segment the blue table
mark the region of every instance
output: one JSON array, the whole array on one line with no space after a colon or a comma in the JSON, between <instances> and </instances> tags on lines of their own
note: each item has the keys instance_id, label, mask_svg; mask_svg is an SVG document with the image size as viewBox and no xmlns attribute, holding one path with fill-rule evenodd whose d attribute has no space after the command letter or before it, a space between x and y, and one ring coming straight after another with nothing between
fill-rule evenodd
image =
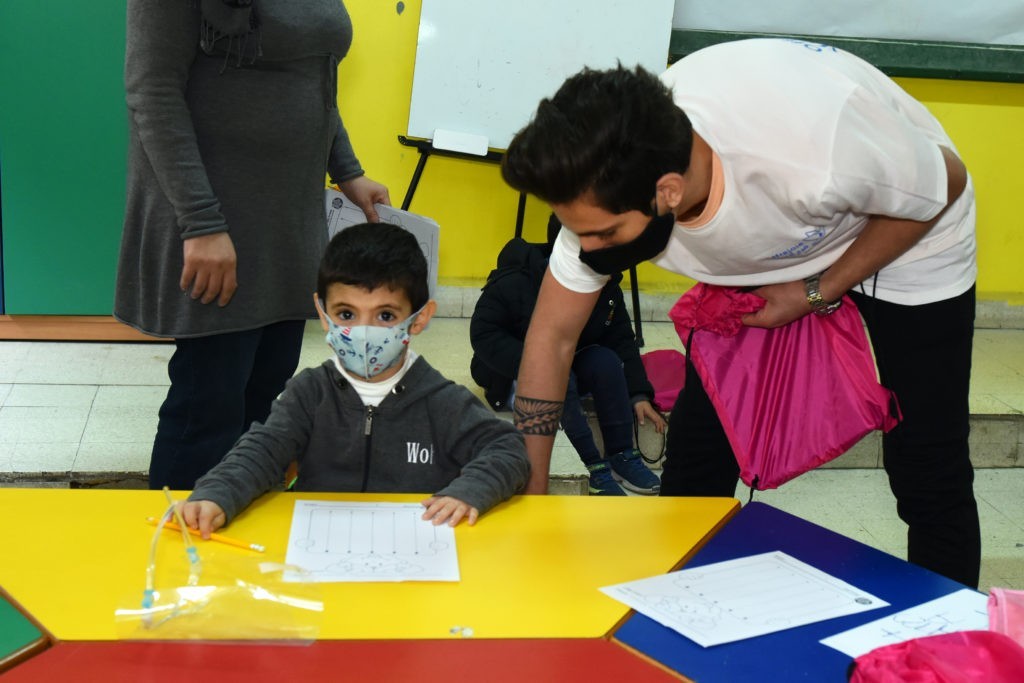
<instances>
[{"instance_id":1,"label":"blue table","mask_svg":"<svg viewBox=\"0 0 1024 683\"><path fill-rule=\"evenodd\" d=\"M964 588L963 585L760 502L752 502L742 508L684 567L689 568L771 551L781 551L889 602L891 606L723 645L706 648L640 614L632 614L613 635L613 639L698 683L719 681L738 683L745 681L811 681L815 683L846 682L851 657L817 642L821 639Z\"/></svg>"}]
</instances>

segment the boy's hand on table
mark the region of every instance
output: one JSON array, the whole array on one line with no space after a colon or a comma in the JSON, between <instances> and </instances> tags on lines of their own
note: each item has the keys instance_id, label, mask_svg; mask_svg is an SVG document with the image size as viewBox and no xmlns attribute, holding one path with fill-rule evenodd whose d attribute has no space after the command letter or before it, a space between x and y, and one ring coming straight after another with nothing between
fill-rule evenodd
<instances>
[{"instance_id":1,"label":"boy's hand on table","mask_svg":"<svg viewBox=\"0 0 1024 683\"><path fill-rule=\"evenodd\" d=\"M427 508L422 517L423 520L431 520L435 526L447 522L450 526L454 527L465 517L469 526L474 525L479 515L478 509L462 501L449 496L433 496L420 503Z\"/></svg>"},{"instance_id":2,"label":"boy's hand on table","mask_svg":"<svg viewBox=\"0 0 1024 683\"><path fill-rule=\"evenodd\" d=\"M226 519L224 512L221 507L212 501L204 500L188 501L178 503L180 512L185 522L190 528L197 529L203 539L209 540L211 533L224 526Z\"/></svg>"}]
</instances>

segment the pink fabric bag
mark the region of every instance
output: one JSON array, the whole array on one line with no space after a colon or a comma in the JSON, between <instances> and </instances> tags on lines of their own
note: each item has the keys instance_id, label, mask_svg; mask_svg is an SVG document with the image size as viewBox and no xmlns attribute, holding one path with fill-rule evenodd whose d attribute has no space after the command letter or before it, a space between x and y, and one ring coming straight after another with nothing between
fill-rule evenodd
<instances>
[{"instance_id":1,"label":"pink fabric bag","mask_svg":"<svg viewBox=\"0 0 1024 683\"><path fill-rule=\"evenodd\" d=\"M1024 678L1024 648L1005 635L989 631L963 631L919 638L877 648L856 658L849 683L1020 683Z\"/></svg>"},{"instance_id":2,"label":"pink fabric bag","mask_svg":"<svg viewBox=\"0 0 1024 683\"><path fill-rule=\"evenodd\" d=\"M889 430L899 422L899 410L893 393L878 384L873 358L860 315L850 298L830 316L807 315L781 328L766 329L743 326L741 317L764 306L762 298L736 289L698 283L681 297L669 313L720 419L739 464L741 479L754 489L771 489L844 453L872 429Z\"/></svg>"},{"instance_id":3,"label":"pink fabric bag","mask_svg":"<svg viewBox=\"0 0 1024 683\"><path fill-rule=\"evenodd\" d=\"M1024 646L1024 591L993 587L990 591L987 607L989 618L989 629L1006 635L1016 641L1019 645ZM1024 680L1024 669L1021 673L1021 680Z\"/></svg>"},{"instance_id":4,"label":"pink fabric bag","mask_svg":"<svg viewBox=\"0 0 1024 683\"><path fill-rule=\"evenodd\" d=\"M685 356L676 349L660 349L641 354L641 360L646 374L655 392L653 403L656 409L662 412L670 412L674 406L679 393L685 383Z\"/></svg>"}]
</instances>

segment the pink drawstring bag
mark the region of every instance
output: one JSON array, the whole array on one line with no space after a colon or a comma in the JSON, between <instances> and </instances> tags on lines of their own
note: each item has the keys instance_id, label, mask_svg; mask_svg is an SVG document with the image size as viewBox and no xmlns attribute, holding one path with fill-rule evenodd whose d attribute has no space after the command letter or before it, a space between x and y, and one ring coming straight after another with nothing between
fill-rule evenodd
<instances>
[{"instance_id":1,"label":"pink drawstring bag","mask_svg":"<svg viewBox=\"0 0 1024 683\"><path fill-rule=\"evenodd\" d=\"M841 307L829 316L808 315L780 328L768 329L743 326L741 318L765 305L761 297L735 289L699 283L683 295L669 313L721 421L740 468L740 478L753 489L771 489L842 454L873 429L889 431L901 418L894 395L877 382L874 361L859 313L848 296Z\"/></svg>"},{"instance_id":2,"label":"pink drawstring bag","mask_svg":"<svg viewBox=\"0 0 1024 683\"><path fill-rule=\"evenodd\" d=\"M849 679L850 683L1018 683L1024 679L1024 648L1005 635L990 631L963 631L918 638L877 648L855 659Z\"/></svg>"},{"instance_id":3,"label":"pink drawstring bag","mask_svg":"<svg viewBox=\"0 0 1024 683\"><path fill-rule=\"evenodd\" d=\"M993 587L990 591L987 607L989 618L989 629L1006 635L1016 641L1019 645L1024 646L1024 591ZM1022 680L1024 680L1024 669L1022 669Z\"/></svg>"},{"instance_id":4,"label":"pink drawstring bag","mask_svg":"<svg viewBox=\"0 0 1024 683\"><path fill-rule=\"evenodd\" d=\"M685 376L685 356L676 349L659 349L641 354L641 360L646 374L655 392L653 403L656 409L662 412L668 412L672 410L680 391L684 386Z\"/></svg>"}]
</instances>

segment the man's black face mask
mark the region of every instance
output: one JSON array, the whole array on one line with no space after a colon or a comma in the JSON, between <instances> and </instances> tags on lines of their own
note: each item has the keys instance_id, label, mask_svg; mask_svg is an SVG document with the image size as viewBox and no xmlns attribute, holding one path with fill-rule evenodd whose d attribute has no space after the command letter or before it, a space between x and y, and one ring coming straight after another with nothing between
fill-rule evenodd
<instances>
[{"instance_id":1,"label":"man's black face mask","mask_svg":"<svg viewBox=\"0 0 1024 683\"><path fill-rule=\"evenodd\" d=\"M665 250L675 224L675 215L670 211L660 215L654 216L637 237L626 243L589 251L580 250L579 257L581 261L599 274L610 275L622 272L642 262L653 258Z\"/></svg>"}]
</instances>

